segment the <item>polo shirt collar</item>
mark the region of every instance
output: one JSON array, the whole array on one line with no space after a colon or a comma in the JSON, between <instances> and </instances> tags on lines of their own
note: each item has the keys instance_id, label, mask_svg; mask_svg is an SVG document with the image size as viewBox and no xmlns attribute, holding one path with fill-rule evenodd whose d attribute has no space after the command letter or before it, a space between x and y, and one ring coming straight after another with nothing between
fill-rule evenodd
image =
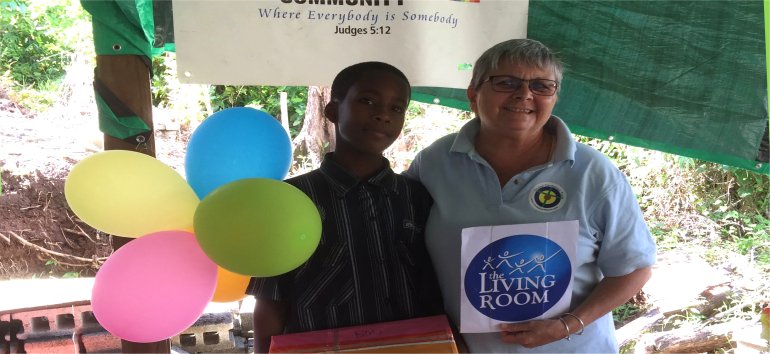
<instances>
[{"instance_id":1,"label":"polo shirt collar","mask_svg":"<svg viewBox=\"0 0 770 354\"><path fill-rule=\"evenodd\" d=\"M548 127L556 132L556 144L553 153L553 163L568 161L572 167L575 162L575 155L577 148L577 146L572 134L568 127L559 117L552 115L546 125Z\"/></svg>"},{"instance_id":2,"label":"polo shirt collar","mask_svg":"<svg viewBox=\"0 0 770 354\"><path fill-rule=\"evenodd\" d=\"M325 154L322 164L319 169L329 181L336 196L341 198L361 183L367 183L382 188L389 193L397 194L397 180L394 172L390 167L389 160L383 157L386 163L386 167L373 176L366 180L361 180L357 177L349 172L337 163L331 157L333 152Z\"/></svg>"},{"instance_id":3,"label":"polo shirt collar","mask_svg":"<svg viewBox=\"0 0 770 354\"><path fill-rule=\"evenodd\" d=\"M452 152L466 153L469 154L475 150L474 141L480 130L480 120L477 116L462 126L455 138L454 142L450 150Z\"/></svg>"},{"instance_id":4,"label":"polo shirt collar","mask_svg":"<svg viewBox=\"0 0 770 354\"><path fill-rule=\"evenodd\" d=\"M566 161L570 162L570 165L574 165L575 160L576 144L567 126L559 117L552 115L546 124L546 129L553 129L556 133L556 144L554 148L553 159L552 163ZM464 153L472 156L477 155L474 145L474 142L480 130L480 120L477 116L465 124L459 131L455 138L452 146L450 150L452 152Z\"/></svg>"}]
</instances>

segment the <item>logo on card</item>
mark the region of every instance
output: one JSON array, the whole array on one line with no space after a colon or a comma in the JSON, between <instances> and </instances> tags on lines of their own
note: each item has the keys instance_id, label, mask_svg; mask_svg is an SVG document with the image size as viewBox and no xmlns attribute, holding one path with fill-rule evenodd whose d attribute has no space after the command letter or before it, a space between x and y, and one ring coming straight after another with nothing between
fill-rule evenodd
<instances>
[{"instance_id":1,"label":"logo on card","mask_svg":"<svg viewBox=\"0 0 770 354\"><path fill-rule=\"evenodd\" d=\"M563 205L566 198L566 195L564 191L559 185L552 183L540 183L533 188L530 194L530 203L535 209L546 212L549 212L557 210Z\"/></svg>"},{"instance_id":2,"label":"logo on card","mask_svg":"<svg viewBox=\"0 0 770 354\"><path fill-rule=\"evenodd\" d=\"M497 240L485 247L474 256L466 271L464 280L465 294L474 308L488 317L501 321L524 321L538 317L550 309L564 296L572 277L572 269L568 254L557 243L542 236L530 235L514 235Z\"/></svg>"}]
</instances>

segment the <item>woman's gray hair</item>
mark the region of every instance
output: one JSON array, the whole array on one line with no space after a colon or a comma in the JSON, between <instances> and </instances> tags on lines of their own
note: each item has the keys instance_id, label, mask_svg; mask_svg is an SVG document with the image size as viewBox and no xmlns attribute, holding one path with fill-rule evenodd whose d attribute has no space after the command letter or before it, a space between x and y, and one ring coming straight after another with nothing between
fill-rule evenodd
<instances>
[{"instance_id":1,"label":"woman's gray hair","mask_svg":"<svg viewBox=\"0 0 770 354\"><path fill-rule=\"evenodd\" d=\"M540 42L532 39L512 39L497 44L487 50L479 57L474 65L471 84L472 88L477 88L485 80L488 73L496 69L503 59L510 61L512 63L518 63L544 70L551 70L554 74L555 80L560 84L563 76L563 64L550 49Z\"/></svg>"}]
</instances>

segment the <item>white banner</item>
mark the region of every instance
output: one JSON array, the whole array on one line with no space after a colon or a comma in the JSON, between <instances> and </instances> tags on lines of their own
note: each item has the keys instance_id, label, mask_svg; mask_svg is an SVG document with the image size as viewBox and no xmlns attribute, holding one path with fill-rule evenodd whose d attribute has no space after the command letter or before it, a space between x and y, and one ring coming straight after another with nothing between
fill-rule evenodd
<instances>
[{"instance_id":1,"label":"white banner","mask_svg":"<svg viewBox=\"0 0 770 354\"><path fill-rule=\"evenodd\" d=\"M472 1L438 0L173 0L174 28L179 79L185 83L291 86L330 85L335 75L343 68L361 61L382 61L393 65L405 72L413 86L426 86L466 88L470 80L473 63L480 54L494 44L509 39L526 37L528 1L516 0L480 0Z\"/></svg>"},{"instance_id":2,"label":"white banner","mask_svg":"<svg viewBox=\"0 0 770 354\"><path fill-rule=\"evenodd\" d=\"M579 222L571 221L464 228L462 232L461 275L461 319L460 332L467 333L499 332L498 324L549 318L568 311L571 302Z\"/></svg>"}]
</instances>

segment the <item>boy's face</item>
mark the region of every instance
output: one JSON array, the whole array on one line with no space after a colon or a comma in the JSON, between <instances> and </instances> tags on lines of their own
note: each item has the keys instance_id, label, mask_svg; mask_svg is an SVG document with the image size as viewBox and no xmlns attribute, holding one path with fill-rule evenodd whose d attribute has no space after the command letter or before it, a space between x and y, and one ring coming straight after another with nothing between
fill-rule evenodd
<instances>
[{"instance_id":1,"label":"boy's face","mask_svg":"<svg viewBox=\"0 0 770 354\"><path fill-rule=\"evenodd\" d=\"M399 135L404 123L405 114L409 100L410 89L407 83L401 78L387 71L376 71L366 73L350 87L345 97L340 102L332 102L325 107L325 115L336 125L337 137L337 150L348 148L364 153L381 155L384 150L394 142Z\"/></svg>"}]
</instances>

